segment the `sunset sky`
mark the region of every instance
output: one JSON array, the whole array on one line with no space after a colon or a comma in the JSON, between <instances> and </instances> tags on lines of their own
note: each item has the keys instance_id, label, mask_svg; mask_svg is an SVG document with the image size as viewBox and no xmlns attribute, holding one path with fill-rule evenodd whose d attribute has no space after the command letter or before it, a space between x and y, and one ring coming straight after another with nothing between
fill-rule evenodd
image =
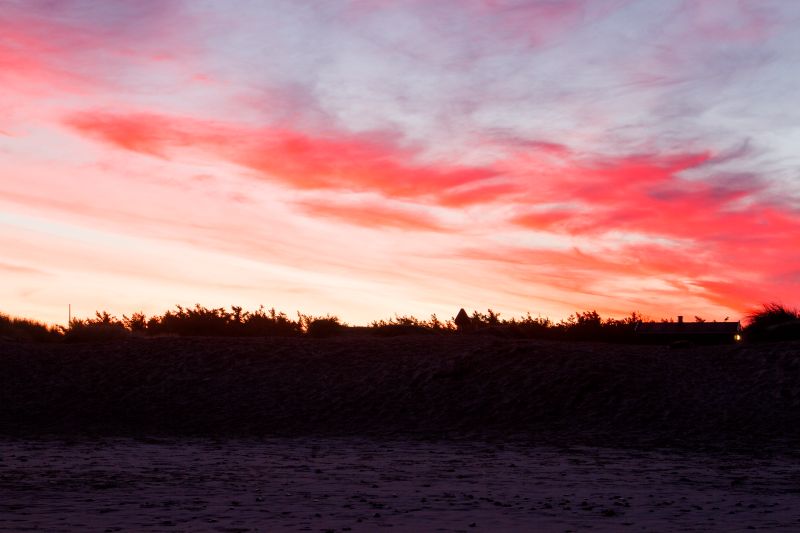
<instances>
[{"instance_id":1,"label":"sunset sky","mask_svg":"<svg viewBox=\"0 0 800 533\"><path fill-rule=\"evenodd\" d=\"M459 308L499 310L506 317L529 312L558 320L579 309L620 317L636 309L653 318L682 315L736 319L763 302L800 303L800 2L789 0L339 0L0 0L0 312L64 324L69 303L79 317L96 311L160 313L176 305L275 307L288 313L335 314L356 325L399 314L453 316Z\"/></svg>"}]
</instances>

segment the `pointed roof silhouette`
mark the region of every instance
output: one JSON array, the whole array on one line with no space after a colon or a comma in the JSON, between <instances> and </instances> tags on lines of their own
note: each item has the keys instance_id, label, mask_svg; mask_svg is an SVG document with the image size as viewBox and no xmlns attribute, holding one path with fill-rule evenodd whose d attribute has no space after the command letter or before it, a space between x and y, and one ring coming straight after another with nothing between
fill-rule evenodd
<instances>
[{"instance_id":1,"label":"pointed roof silhouette","mask_svg":"<svg viewBox=\"0 0 800 533\"><path fill-rule=\"evenodd\" d=\"M460 329L468 328L472 326L472 321L469 316L462 307L456 316L454 321L457 327Z\"/></svg>"}]
</instances>

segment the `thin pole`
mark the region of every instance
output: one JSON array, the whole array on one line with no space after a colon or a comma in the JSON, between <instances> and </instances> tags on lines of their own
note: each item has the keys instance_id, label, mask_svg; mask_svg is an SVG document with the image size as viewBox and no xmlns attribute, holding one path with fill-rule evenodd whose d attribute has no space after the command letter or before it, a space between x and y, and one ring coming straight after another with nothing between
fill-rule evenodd
<instances>
[{"instance_id":1,"label":"thin pole","mask_svg":"<svg viewBox=\"0 0 800 533\"><path fill-rule=\"evenodd\" d=\"M71 328L71 304L68 304L68 329Z\"/></svg>"}]
</instances>

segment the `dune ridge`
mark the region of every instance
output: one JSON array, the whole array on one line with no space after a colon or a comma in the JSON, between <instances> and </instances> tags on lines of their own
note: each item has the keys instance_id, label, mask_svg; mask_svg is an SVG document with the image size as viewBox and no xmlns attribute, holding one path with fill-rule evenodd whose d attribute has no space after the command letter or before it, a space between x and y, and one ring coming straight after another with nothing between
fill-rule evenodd
<instances>
[{"instance_id":1,"label":"dune ridge","mask_svg":"<svg viewBox=\"0 0 800 533\"><path fill-rule=\"evenodd\" d=\"M762 446L780 445L800 436L800 343L697 347L678 351L658 346L631 346L455 336L425 337L304 339L300 338L228 339L210 338L150 338L95 344L38 344L0 341L0 430L1 434L69 433L213 435L381 434L429 436L468 435L498 436L519 435L600 444Z\"/></svg>"}]
</instances>

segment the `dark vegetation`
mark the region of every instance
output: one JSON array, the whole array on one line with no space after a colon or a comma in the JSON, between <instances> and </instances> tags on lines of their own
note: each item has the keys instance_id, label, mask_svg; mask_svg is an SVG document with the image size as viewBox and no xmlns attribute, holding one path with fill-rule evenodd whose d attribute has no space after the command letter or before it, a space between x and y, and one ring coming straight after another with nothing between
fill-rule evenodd
<instances>
[{"instance_id":1,"label":"dark vegetation","mask_svg":"<svg viewBox=\"0 0 800 533\"><path fill-rule=\"evenodd\" d=\"M36 341L54 341L63 338L63 331L57 327L53 327L37 321L27 319L12 317L0 312L0 338L5 337L13 340Z\"/></svg>"},{"instance_id":2,"label":"dark vegetation","mask_svg":"<svg viewBox=\"0 0 800 533\"><path fill-rule=\"evenodd\" d=\"M349 327L334 316L287 315L273 310L178 308L150 318L139 312L120 319L101 311L92 318L73 320L70 328L52 328L40 323L0 316L0 435L76 433L142 435L150 434L207 435L360 434L440 436L464 434L495 436L526 434L563 443L592 443L605 446L737 446L757 448L785 441L793 445L800 436L800 348L798 312L772 303L750 316L745 336L755 342L677 350L665 345L637 346L636 328L643 320L637 313L623 319L605 319L593 311L575 314L557 323L541 317L503 318L491 310L467 317L473 333L459 334L453 320L399 316L360 328ZM554 342L550 340L616 342L600 345L593 342ZM306 338L331 338L320 343Z\"/></svg>"},{"instance_id":3,"label":"dark vegetation","mask_svg":"<svg viewBox=\"0 0 800 533\"><path fill-rule=\"evenodd\" d=\"M262 307L252 313L234 305L229 311L224 308L207 308L198 304L193 309L180 306L161 315L149 317L139 312L119 318L106 312L97 312L93 318L72 319L69 327L49 327L41 323L5 317L9 327L0 330L0 336L23 340L79 342L94 341L105 341L130 337L157 336L270 337L284 337L307 336L317 338L359 334L390 336L424 334L445 335L458 333L453 319L441 320L434 314L427 321L411 316L396 316L387 320L374 321L367 327L350 327L335 316L314 316L298 313L296 320L282 312ZM516 338L535 338L557 340L598 340L612 342L627 342L633 339L636 326L643 320L640 314L634 313L623 319L603 318L595 311L576 313L565 320L556 323L547 318L527 316L519 318L501 319L499 314L490 309L485 313L475 311L470 318L474 333Z\"/></svg>"},{"instance_id":4,"label":"dark vegetation","mask_svg":"<svg viewBox=\"0 0 800 533\"><path fill-rule=\"evenodd\" d=\"M380 336L423 335L447 335L457 333L455 319L441 320L434 314L427 321L411 316L396 316L387 320L374 321L367 327L350 327L335 316L314 316L298 313L295 320L282 312L262 307L255 311L245 311L242 307L220 308L207 308L198 304L193 309L179 306L160 315L148 317L140 312L118 318L106 312L97 312L93 318L73 319L67 328L0 314L0 338L25 341L52 342L76 342L105 341L135 337L163 336L266 337L294 337L305 336L317 338L362 334ZM488 308L486 313L475 311L470 318L470 333L500 337L574 341L594 341L618 343L637 343L636 329L645 319L637 311L622 319L603 318L595 311L577 312L558 323L544 317L527 316L507 319ZM756 342L800 339L800 312L772 302L748 316L744 334L746 340Z\"/></svg>"},{"instance_id":5,"label":"dark vegetation","mask_svg":"<svg viewBox=\"0 0 800 533\"><path fill-rule=\"evenodd\" d=\"M770 303L763 306L761 310L751 313L748 317L748 325L745 330L746 338L751 341L758 342L771 341L794 340L800 339L800 311L775 303Z\"/></svg>"}]
</instances>

